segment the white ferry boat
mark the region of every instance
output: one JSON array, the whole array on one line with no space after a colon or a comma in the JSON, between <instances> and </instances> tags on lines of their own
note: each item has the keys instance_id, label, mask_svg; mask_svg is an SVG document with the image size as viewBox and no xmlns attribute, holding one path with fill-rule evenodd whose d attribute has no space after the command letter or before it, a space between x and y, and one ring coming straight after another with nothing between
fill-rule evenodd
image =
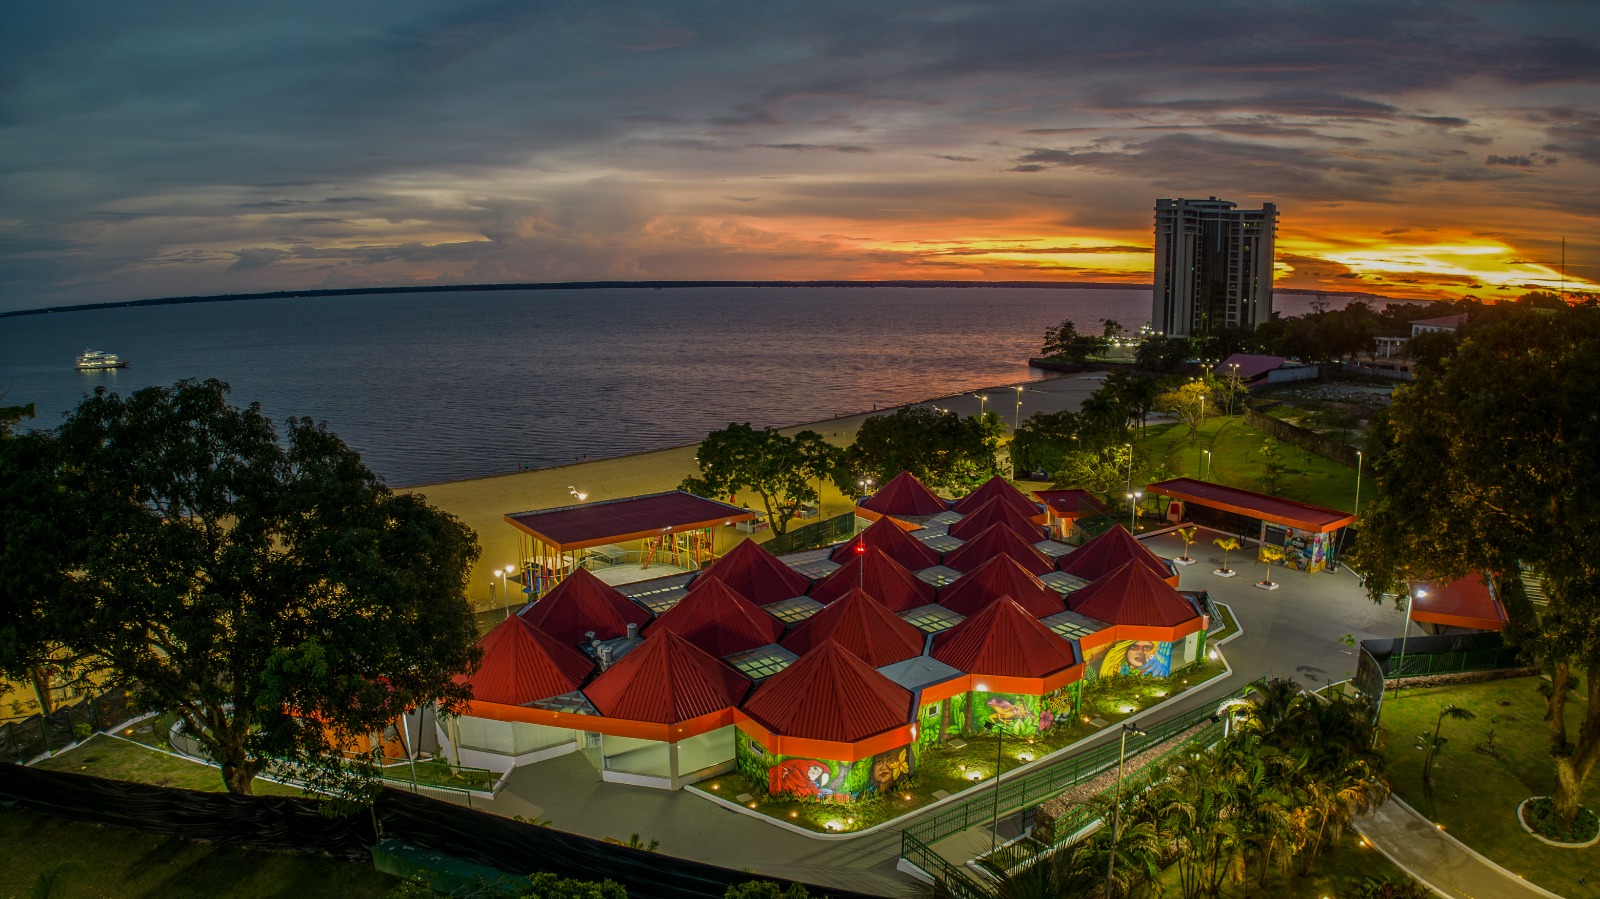
<instances>
[{"instance_id":1,"label":"white ferry boat","mask_svg":"<svg viewBox=\"0 0 1600 899\"><path fill-rule=\"evenodd\" d=\"M76 369L84 371L90 371L126 367L127 363L114 354L95 350L86 350L86 352L76 358Z\"/></svg>"}]
</instances>

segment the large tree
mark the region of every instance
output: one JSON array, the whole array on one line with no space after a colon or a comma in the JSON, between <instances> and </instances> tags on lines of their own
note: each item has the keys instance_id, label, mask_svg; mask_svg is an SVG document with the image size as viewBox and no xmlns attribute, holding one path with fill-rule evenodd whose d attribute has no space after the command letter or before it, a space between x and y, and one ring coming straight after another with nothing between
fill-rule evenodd
<instances>
[{"instance_id":1,"label":"large tree","mask_svg":"<svg viewBox=\"0 0 1600 899\"><path fill-rule=\"evenodd\" d=\"M959 494L1000 473L996 453L1005 425L994 413L964 418L950 412L915 406L868 418L861 426L852 445L847 450L835 479L842 490L855 491L857 479L868 477L880 484L906 470L931 487L944 489Z\"/></svg>"},{"instance_id":2,"label":"large tree","mask_svg":"<svg viewBox=\"0 0 1600 899\"><path fill-rule=\"evenodd\" d=\"M1510 615L1507 637L1548 672L1545 726L1556 779L1554 808L1563 821L1573 820L1584 785L1600 759L1600 564L1584 536L1600 529L1600 422L1595 418L1594 399L1600 392L1600 307L1551 310L1507 309L1467 331L1454 357L1424 370L1374 424L1370 457L1382 498L1364 508L1362 539L1354 561L1367 573L1367 586L1374 600L1406 594L1408 581L1490 574ZM1547 607L1535 612L1518 576L1525 570L1543 574ZM1566 724L1570 702L1583 708L1575 734Z\"/></svg>"},{"instance_id":3,"label":"large tree","mask_svg":"<svg viewBox=\"0 0 1600 899\"><path fill-rule=\"evenodd\" d=\"M1059 325L1045 329L1041 352L1043 357L1081 363L1090 355L1104 351L1109 342L1108 337L1099 337L1079 333L1073 321L1064 319Z\"/></svg>"},{"instance_id":4,"label":"large tree","mask_svg":"<svg viewBox=\"0 0 1600 899\"><path fill-rule=\"evenodd\" d=\"M802 504L819 501L818 486L820 479L832 476L841 452L815 432L806 429L789 438L774 428L756 430L748 423L730 423L726 428L709 433L697 450L696 461L700 474L684 480L680 489L706 497L723 497L747 490L755 492L760 498L774 533L783 534Z\"/></svg>"},{"instance_id":5,"label":"large tree","mask_svg":"<svg viewBox=\"0 0 1600 899\"><path fill-rule=\"evenodd\" d=\"M215 380L139 390L126 398L99 389L80 404L57 431L60 485L85 509L85 537L76 547L67 599L59 610L63 636L75 650L93 654L144 709L173 712L218 765L228 791L248 795L253 778L277 760L311 780L351 788L371 783L371 762L340 756L359 737L381 733L406 710L437 701L444 713L460 712L470 692L454 678L474 661L476 630L463 587L479 548L470 529L415 495L394 495L336 435L308 419L288 419L282 439L257 406L230 406L226 385Z\"/></svg>"}]
</instances>

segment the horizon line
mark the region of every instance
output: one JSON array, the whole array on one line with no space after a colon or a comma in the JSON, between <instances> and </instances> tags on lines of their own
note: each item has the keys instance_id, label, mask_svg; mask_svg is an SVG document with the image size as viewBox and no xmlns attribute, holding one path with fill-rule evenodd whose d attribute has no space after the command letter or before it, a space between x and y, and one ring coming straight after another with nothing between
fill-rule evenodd
<instances>
[{"instance_id":1,"label":"horizon line","mask_svg":"<svg viewBox=\"0 0 1600 899\"><path fill-rule=\"evenodd\" d=\"M1051 280L1047 281L1008 280L999 281L895 279L868 280L823 279L819 280L629 280L481 283L453 285L419 285L325 288L151 298L0 311L0 318L117 308L311 297L336 297L389 293L436 293L462 291L567 290L618 288L775 287L905 287L919 288L960 287L1078 289L1154 289L1153 283ZM1389 297L1365 291L1322 290L1302 288L1274 288L1274 292L1374 298L1395 302L1432 302Z\"/></svg>"}]
</instances>

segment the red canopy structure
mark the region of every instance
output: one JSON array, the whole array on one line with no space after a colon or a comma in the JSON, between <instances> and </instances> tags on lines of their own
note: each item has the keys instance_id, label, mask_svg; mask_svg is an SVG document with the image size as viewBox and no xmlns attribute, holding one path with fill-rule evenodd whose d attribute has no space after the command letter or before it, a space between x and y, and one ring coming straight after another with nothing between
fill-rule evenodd
<instances>
[{"instance_id":1,"label":"red canopy structure","mask_svg":"<svg viewBox=\"0 0 1600 899\"><path fill-rule=\"evenodd\" d=\"M1482 573L1474 573L1453 581L1415 583L1411 585L1411 607L1409 615L1411 620L1438 625L1488 631L1502 630L1507 620L1507 614L1495 594L1492 585Z\"/></svg>"},{"instance_id":2,"label":"red canopy structure","mask_svg":"<svg viewBox=\"0 0 1600 899\"><path fill-rule=\"evenodd\" d=\"M912 713L912 694L873 669L835 641L826 641L762 683L742 707L743 713L770 732L790 737L839 743L853 743L907 725Z\"/></svg>"},{"instance_id":3,"label":"red canopy structure","mask_svg":"<svg viewBox=\"0 0 1600 899\"><path fill-rule=\"evenodd\" d=\"M697 586L701 580L709 578L720 580L741 595L758 605L764 605L804 595L811 585L809 580L781 561L769 551L753 540L744 540L701 572L694 582Z\"/></svg>"},{"instance_id":4,"label":"red canopy structure","mask_svg":"<svg viewBox=\"0 0 1600 899\"><path fill-rule=\"evenodd\" d=\"M931 656L936 659L970 674L1018 678L1044 678L1082 666L1070 643L1058 636L1025 609L1008 597L1003 597L975 615L935 636ZM1076 678L1062 678L1063 684Z\"/></svg>"},{"instance_id":5,"label":"red canopy structure","mask_svg":"<svg viewBox=\"0 0 1600 899\"><path fill-rule=\"evenodd\" d=\"M1039 619L1063 611L1064 607L1060 594L1046 585L1007 555L996 555L942 589L939 594L939 604L969 618L1003 597L1008 597Z\"/></svg>"},{"instance_id":6,"label":"red canopy structure","mask_svg":"<svg viewBox=\"0 0 1600 899\"><path fill-rule=\"evenodd\" d=\"M1146 489L1152 495L1163 495L1196 505L1204 506L1295 529L1319 534L1333 531L1354 522L1353 514L1189 478L1177 478L1149 485Z\"/></svg>"},{"instance_id":7,"label":"red canopy structure","mask_svg":"<svg viewBox=\"0 0 1600 899\"><path fill-rule=\"evenodd\" d=\"M939 553L920 541L912 537L891 519L880 518L854 537L837 547L828 558L843 565L854 556L858 543L877 548L911 571L919 570L940 564Z\"/></svg>"},{"instance_id":8,"label":"red canopy structure","mask_svg":"<svg viewBox=\"0 0 1600 899\"><path fill-rule=\"evenodd\" d=\"M1067 596L1071 611L1086 617L1116 625L1116 639L1176 640L1202 629L1203 620L1199 612L1178 592L1148 567L1136 560L1130 560L1112 572Z\"/></svg>"},{"instance_id":9,"label":"red canopy structure","mask_svg":"<svg viewBox=\"0 0 1600 899\"><path fill-rule=\"evenodd\" d=\"M644 626L650 619L650 613L627 598L587 570L580 568L531 606L520 613L524 620L568 645L576 645L585 642L587 632L593 631L597 639L609 639L624 636L629 623Z\"/></svg>"},{"instance_id":10,"label":"red canopy structure","mask_svg":"<svg viewBox=\"0 0 1600 899\"><path fill-rule=\"evenodd\" d=\"M664 631L649 638L597 677L583 692L594 706L605 716L662 724L676 724L735 707L748 690L750 682L745 676L671 631Z\"/></svg>"},{"instance_id":11,"label":"red canopy structure","mask_svg":"<svg viewBox=\"0 0 1600 899\"><path fill-rule=\"evenodd\" d=\"M1030 542L1037 542L1046 538L1046 530L1029 516L1010 505L1002 498L993 498L981 505L972 512L949 526L948 532L951 536L964 541L974 538L993 525L1002 524L1015 530Z\"/></svg>"},{"instance_id":12,"label":"red canopy structure","mask_svg":"<svg viewBox=\"0 0 1600 899\"><path fill-rule=\"evenodd\" d=\"M857 506L857 515L873 520L886 516L906 518L935 515L948 510L948 503L908 472L902 472Z\"/></svg>"},{"instance_id":13,"label":"red canopy structure","mask_svg":"<svg viewBox=\"0 0 1600 899\"><path fill-rule=\"evenodd\" d=\"M575 691L595 668L595 663L581 652L540 631L517 616L510 616L477 642L484 655L476 670L463 679L472 686L474 700L512 705L521 705Z\"/></svg>"},{"instance_id":14,"label":"red canopy structure","mask_svg":"<svg viewBox=\"0 0 1600 899\"><path fill-rule=\"evenodd\" d=\"M997 522L979 535L946 554L944 561L946 567L963 572L971 571L995 556L1005 555L1037 577L1055 569L1055 562L1011 528Z\"/></svg>"},{"instance_id":15,"label":"red canopy structure","mask_svg":"<svg viewBox=\"0 0 1600 899\"><path fill-rule=\"evenodd\" d=\"M952 504L951 510L964 516L970 514L992 499L999 499L1028 517L1032 518L1043 514L1036 504L1003 478L997 475Z\"/></svg>"},{"instance_id":16,"label":"red canopy structure","mask_svg":"<svg viewBox=\"0 0 1600 899\"><path fill-rule=\"evenodd\" d=\"M864 591L854 588L839 599L803 622L781 641L784 647L801 656L829 640L839 643L872 668L879 668L920 655L925 641L923 632L900 618Z\"/></svg>"},{"instance_id":17,"label":"red canopy structure","mask_svg":"<svg viewBox=\"0 0 1600 899\"><path fill-rule=\"evenodd\" d=\"M1091 515L1101 515L1108 514L1104 506L1089 492L1081 489L1068 489L1064 490L1054 490L1034 491L1032 495L1045 505L1052 517L1061 519L1070 520Z\"/></svg>"},{"instance_id":18,"label":"red canopy structure","mask_svg":"<svg viewBox=\"0 0 1600 899\"><path fill-rule=\"evenodd\" d=\"M1130 561L1137 561L1175 587L1178 580L1162 559L1142 544L1120 524L1116 524L1105 532L1060 558L1057 566L1061 571L1092 582L1119 568Z\"/></svg>"},{"instance_id":19,"label":"red canopy structure","mask_svg":"<svg viewBox=\"0 0 1600 899\"><path fill-rule=\"evenodd\" d=\"M670 631L683 637L699 648L718 658L776 642L784 629L784 624L716 578L698 578L684 598L650 624L646 631L647 637L663 631Z\"/></svg>"},{"instance_id":20,"label":"red canopy structure","mask_svg":"<svg viewBox=\"0 0 1600 899\"><path fill-rule=\"evenodd\" d=\"M813 599L826 605L841 598L852 589L859 587L893 612L897 613L934 603L936 591L933 586L919 579L903 566L896 562L881 550L868 546L865 553L853 554L851 559L819 582L809 595Z\"/></svg>"}]
</instances>

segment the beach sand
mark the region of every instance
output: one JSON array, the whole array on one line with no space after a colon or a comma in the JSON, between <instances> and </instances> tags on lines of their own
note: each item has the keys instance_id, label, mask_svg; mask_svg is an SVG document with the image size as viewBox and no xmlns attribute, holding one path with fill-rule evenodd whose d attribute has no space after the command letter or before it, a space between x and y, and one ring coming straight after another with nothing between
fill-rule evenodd
<instances>
[{"instance_id":1,"label":"beach sand","mask_svg":"<svg viewBox=\"0 0 1600 899\"><path fill-rule=\"evenodd\" d=\"M587 494L587 501L608 500L675 489L685 478L697 473L694 459L696 444L502 475L397 488L397 492L421 494L432 505L457 516L476 533L483 552L470 577L467 598L480 610L494 608L504 601L494 570L518 562L518 531L504 519L509 514L575 504L569 486ZM1009 430L1013 422L1039 412L1075 411L1099 387L1099 373L1088 377L1073 375L1005 385L909 404L950 410L964 416L977 414L981 406L1002 416ZM849 446L863 420L900 407L890 407L782 429L786 435L810 428L839 446ZM822 516L839 515L849 510L851 500L829 484L824 484Z\"/></svg>"}]
</instances>

